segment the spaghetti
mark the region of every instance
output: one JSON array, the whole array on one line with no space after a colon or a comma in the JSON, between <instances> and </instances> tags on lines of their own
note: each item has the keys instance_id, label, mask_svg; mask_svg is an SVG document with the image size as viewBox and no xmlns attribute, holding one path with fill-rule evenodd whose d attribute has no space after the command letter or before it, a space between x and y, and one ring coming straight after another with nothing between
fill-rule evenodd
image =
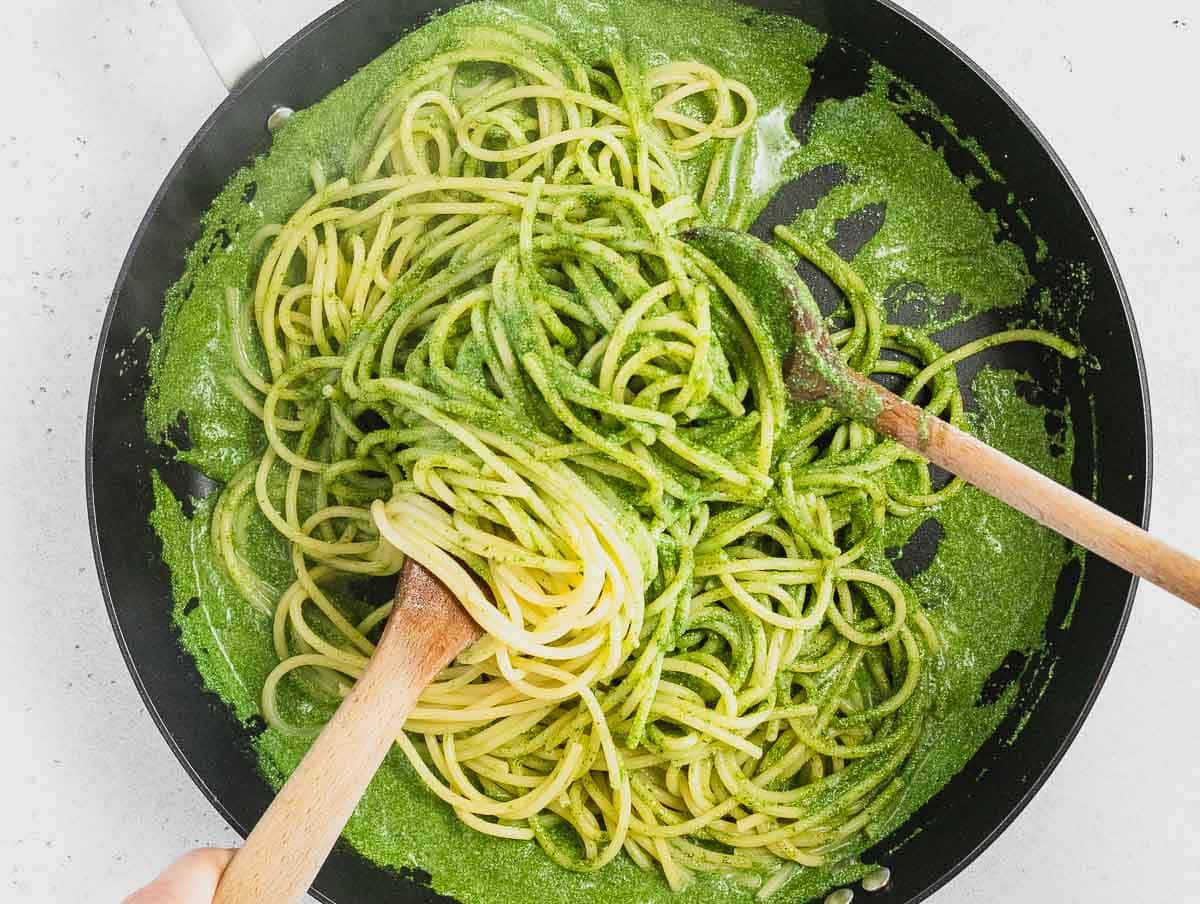
<instances>
[{"instance_id":1,"label":"spaghetti","mask_svg":"<svg viewBox=\"0 0 1200 904\"><path fill-rule=\"evenodd\" d=\"M547 33L518 24L464 31L460 44L412 69L379 105L363 132L352 171L332 180L314 164L312 196L285 223L264 229L252 294L229 290L227 316L237 370L227 388L262 420L266 451L226 486L212 516L212 544L241 593L273 619L277 665L263 687L263 713L276 730L299 735L315 730L282 702L286 682L335 699L363 672L391 603L363 611L345 601L360 579L390 575L411 555L441 578L488 633L427 688L397 742L422 780L474 830L533 841L568 869L598 870L622 852L680 890L698 870L734 873L769 897L799 868L821 865L884 819L903 788L898 773L919 738L933 692L928 660L940 642L909 589L870 566L871 543L888 517L935 506L960 489L956 480L937 490L923 459L826 409L787 402L778 350L747 297L717 266L675 237L681 227L702 219L757 111L748 88L693 60L641 69L616 56L601 65L578 59ZM857 371L898 376L932 416L964 420L954 364L977 347L948 355L922 334L889 324L855 272L823 246L781 229L778 241L829 274L848 299L834 343ZM290 546L294 581L278 598L246 562L247 523L258 510ZM997 334L984 342L1034 341L1073 351L1055 338L1029 330ZM704 174L694 186L679 171L687 159Z\"/></svg>"}]
</instances>

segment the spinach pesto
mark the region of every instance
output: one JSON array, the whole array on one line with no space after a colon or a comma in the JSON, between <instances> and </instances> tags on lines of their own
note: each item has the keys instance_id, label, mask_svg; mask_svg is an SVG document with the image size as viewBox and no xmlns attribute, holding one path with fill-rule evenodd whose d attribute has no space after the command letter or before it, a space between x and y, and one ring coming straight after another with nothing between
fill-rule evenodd
<instances>
[{"instance_id":1,"label":"spinach pesto","mask_svg":"<svg viewBox=\"0 0 1200 904\"><path fill-rule=\"evenodd\" d=\"M402 552L438 572L491 634L434 683L348 825L346 839L377 864L418 873L463 904L594 900L668 902L684 886L697 901L806 900L870 872L858 855L893 831L962 767L1010 710L1016 689L978 706L984 682L1011 651L1037 650L1060 572L1078 553L1012 510L957 482L936 486L925 463L818 405L788 400L774 315L677 233L705 223L747 229L784 184L835 166L843 176L777 234L779 248L842 290L831 319L837 352L859 372L907 381L928 370L927 417L946 416L1058 481L1069 482L1074 450L1068 416L1051 436L1045 411L1017 391L1026 375L983 367L971 382L970 407L931 330L1020 303L1034 284L1025 257L905 117L939 114L925 98L876 65L860 95L817 103L798 138L792 127L827 38L804 24L723 2L516 1L467 5L429 21L279 132L269 153L236 175L212 207L183 279L169 292L145 415L150 436L162 438L184 417L190 442L175 454L219 484L218 493L183 504L156 477L153 522L171 571L180 638L208 684L244 722L266 721L252 742L268 780L280 785L369 656ZM941 539L931 564L915 570L897 553L933 522ZM882 223L853 253L837 254L843 224L867 210ZM987 178L999 178L976 146L961 141Z\"/></svg>"}]
</instances>

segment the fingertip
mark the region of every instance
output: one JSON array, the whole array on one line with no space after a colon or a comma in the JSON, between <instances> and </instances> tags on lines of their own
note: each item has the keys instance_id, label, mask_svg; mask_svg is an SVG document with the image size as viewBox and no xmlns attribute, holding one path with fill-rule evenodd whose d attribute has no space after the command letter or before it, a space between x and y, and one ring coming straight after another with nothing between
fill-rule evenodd
<instances>
[{"instance_id":1,"label":"fingertip","mask_svg":"<svg viewBox=\"0 0 1200 904\"><path fill-rule=\"evenodd\" d=\"M209 847L193 850L183 855L164 870L156 880L124 900L123 904L210 904L222 874L232 858L234 851L226 848Z\"/></svg>"},{"instance_id":2,"label":"fingertip","mask_svg":"<svg viewBox=\"0 0 1200 904\"><path fill-rule=\"evenodd\" d=\"M236 849L220 847L203 847L189 852L185 857L196 857L200 864L216 869L218 873L224 870L232 859Z\"/></svg>"}]
</instances>

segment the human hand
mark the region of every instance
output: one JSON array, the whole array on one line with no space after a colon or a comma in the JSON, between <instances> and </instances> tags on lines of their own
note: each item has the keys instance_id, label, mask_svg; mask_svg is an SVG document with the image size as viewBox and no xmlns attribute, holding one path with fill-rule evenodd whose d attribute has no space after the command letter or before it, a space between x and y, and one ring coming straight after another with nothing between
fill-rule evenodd
<instances>
[{"instance_id":1,"label":"human hand","mask_svg":"<svg viewBox=\"0 0 1200 904\"><path fill-rule=\"evenodd\" d=\"M154 881L124 899L122 904L211 904L221 875L233 856L233 850L219 848L203 848L189 852L167 867Z\"/></svg>"}]
</instances>

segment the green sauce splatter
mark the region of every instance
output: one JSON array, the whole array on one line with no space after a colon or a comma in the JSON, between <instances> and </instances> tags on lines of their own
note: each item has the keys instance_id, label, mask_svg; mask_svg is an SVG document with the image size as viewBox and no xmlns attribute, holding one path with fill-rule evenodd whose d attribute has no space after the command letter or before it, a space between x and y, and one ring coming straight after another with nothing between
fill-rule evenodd
<instances>
[{"instance_id":1,"label":"green sauce splatter","mask_svg":"<svg viewBox=\"0 0 1200 904\"><path fill-rule=\"evenodd\" d=\"M602 0L515 0L504 7L480 4L455 10L407 37L312 109L298 112L276 137L270 153L235 175L206 217L203 239L189 252L186 276L168 293L162 333L153 353L153 383L146 407L147 430L157 440L184 417L191 446L177 456L221 483L261 449L260 425L222 387L232 368L224 310L225 289L253 284L251 237L262 225L285 219L310 193L308 166L318 159L332 178L345 170L357 127L391 82L410 65L450 45L461 28L527 14L547 24L583 57L602 61L615 46L636 64L671 58L698 58L747 83L762 104L759 125L733 149L733 175L718 193L711 220L740 226L749 223L783 181L826 162L845 165L854 178L800 217L797 224L808 236L829 238L838 220L867 204L886 204L885 224L853 261L873 292L882 297L899 285L922 283L932 294L962 297L951 319L1020 302L1033 281L1017 247L996 240L997 218L978 209L968 185L953 176L941 155L904 125L902 107L887 97L888 74L876 67L869 91L858 99L825 102L816 110L807 144L801 145L788 130L788 119L809 86L808 64L822 48L826 38L803 23L720 2L606 2ZM1037 650L1060 570L1077 553L1052 534L969 487L934 514L945 532L936 559L911 582L944 636L936 716L904 770L909 785L884 828L891 831L958 772L1004 717L1016 696L1014 687L990 705L976 706L983 683L1011 650ZM534 844L505 841L470 831L422 785L401 755L392 752L344 833L352 845L373 861L393 868L425 870L437 890L469 904L605 901L654 903L675 900L660 877L621 858L596 876L571 873L553 864ZM179 636L209 686L244 721L258 714L261 684L275 663L268 618L239 596L213 556L206 528L214 497L196 502L192 517L156 476L154 524L171 571ZM973 425L981 437L1062 482L1069 482L1074 447L1070 436L1047 437L1043 410L1019 398L1013 372L983 370L973 386L979 410ZM869 869L851 857L828 868L801 870L778 898L800 902L859 879ZM303 754L307 743L267 730L253 740L265 776L278 785ZM281 586L290 574L286 549L264 524L253 524L252 568ZM715 902L748 901L753 894L729 877L701 876L687 898ZM925 519L891 519L869 566L891 571L885 548L902 547ZM699 157L686 173L697 185L707 161ZM960 139L982 161L982 151Z\"/></svg>"}]
</instances>

